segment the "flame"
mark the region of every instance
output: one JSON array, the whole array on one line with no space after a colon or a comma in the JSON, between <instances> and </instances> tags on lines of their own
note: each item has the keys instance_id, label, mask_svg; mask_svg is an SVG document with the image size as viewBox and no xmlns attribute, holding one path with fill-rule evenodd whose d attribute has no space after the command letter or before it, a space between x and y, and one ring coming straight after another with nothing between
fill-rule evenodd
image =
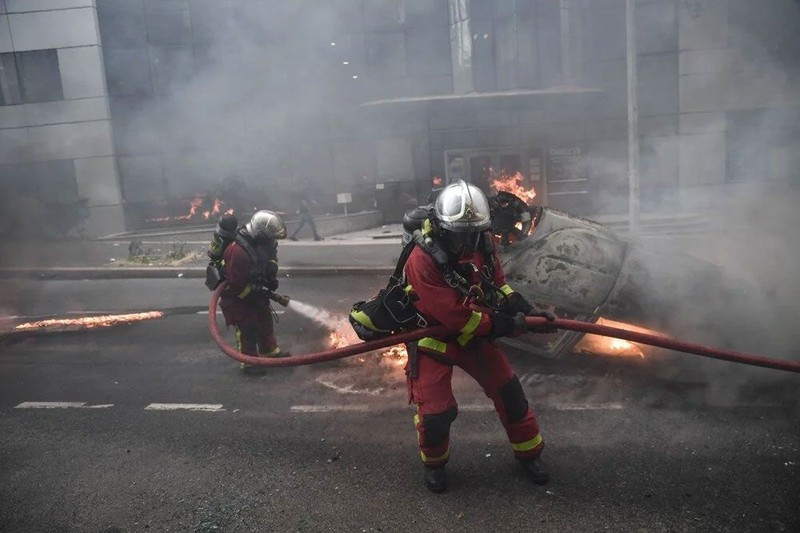
<instances>
[{"instance_id":1,"label":"flame","mask_svg":"<svg viewBox=\"0 0 800 533\"><path fill-rule=\"evenodd\" d=\"M105 315L84 317L70 318L48 319L39 321L22 323L16 326L14 330L28 330L75 326L86 329L114 326L115 325L159 318L164 316L163 311L151 311L147 312L112 315Z\"/></svg>"},{"instance_id":2,"label":"flame","mask_svg":"<svg viewBox=\"0 0 800 533\"><path fill-rule=\"evenodd\" d=\"M587 334L575 345L575 351L599 355L603 355L644 358L645 354L643 345L625 340L592 334ZM641 333L645 333L655 335L662 335L658 332L633 325L608 319L602 317L597 320L597 325L604 325Z\"/></svg>"},{"instance_id":3,"label":"flame","mask_svg":"<svg viewBox=\"0 0 800 533\"><path fill-rule=\"evenodd\" d=\"M382 360L392 367L404 367L408 358L408 354L405 345L394 345L380 352L380 356L384 356Z\"/></svg>"},{"instance_id":4,"label":"flame","mask_svg":"<svg viewBox=\"0 0 800 533\"><path fill-rule=\"evenodd\" d=\"M375 352L381 357L381 361L392 367L401 367L405 366L408 355L404 345L397 345ZM361 342L353 332L347 329L345 333L337 330L329 331L328 345L332 348L340 348ZM363 356L359 356L356 360L360 363L364 363L367 359Z\"/></svg>"},{"instance_id":5,"label":"flame","mask_svg":"<svg viewBox=\"0 0 800 533\"><path fill-rule=\"evenodd\" d=\"M346 335L341 333L337 331L330 331L329 336L329 347L336 349L341 348L347 346L356 342L357 340L352 340L348 339Z\"/></svg>"},{"instance_id":6,"label":"flame","mask_svg":"<svg viewBox=\"0 0 800 533\"><path fill-rule=\"evenodd\" d=\"M505 174L505 170L501 170L499 175L495 178L494 170L489 168L489 183L497 192L504 191L509 192L520 198L530 205L536 196L534 187L526 188L523 184L524 180L524 176L518 171L510 175Z\"/></svg>"},{"instance_id":7,"label":"flame","mask_svg":"<svg viewBox=\"0 0 800 533\"><path fill-rule=\"evenodd\" d=\"M205 196L197 196L189 202L189 208L188 213L181 215L153 218L147 219L148 222L160 222L188 220L201 217L206 220L215 215L219 215L222 211L225 205L224 201L216 197L212 199ZM229 214L234 214L234 210L231 207L223 212ZM199 211L203 207L208 205L209 201L211 204L210 208Z\"/></svg>"}]
</instances>

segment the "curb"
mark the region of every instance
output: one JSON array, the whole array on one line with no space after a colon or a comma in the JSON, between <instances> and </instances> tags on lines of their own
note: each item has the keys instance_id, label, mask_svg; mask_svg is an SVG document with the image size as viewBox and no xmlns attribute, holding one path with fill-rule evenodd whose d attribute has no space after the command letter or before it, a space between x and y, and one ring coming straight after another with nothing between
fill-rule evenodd
<instances>
[{"instance_id":1,"label":"curb","mask_svg":"<svg viewBox=\"0 0 800 533\"><path fill-rule=\"evenodd\" d=\"M91 279L161 279L184 278L205 278L206 272L206 267L159 267L155 268L137 267L53 267L51 268L0 268L0 279L74 280ZM280 268L280 274L284 277L296 276L301 277L352 275L389 275L394 271L394 267L387 266L367 267L337 266L288 266Z\"/></svg>"}]
</instances>

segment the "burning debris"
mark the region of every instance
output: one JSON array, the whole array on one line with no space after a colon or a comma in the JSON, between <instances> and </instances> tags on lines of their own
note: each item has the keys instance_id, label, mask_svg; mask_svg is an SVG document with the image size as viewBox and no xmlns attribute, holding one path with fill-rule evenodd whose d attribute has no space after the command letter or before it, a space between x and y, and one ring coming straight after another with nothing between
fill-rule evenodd
<instances>
[{"instance_id":1,"label":"burning debris","mask_svg":"<svg viewBox=\"0 0 800 533\"><path fill-rule=\"evenodd\" d=\"M587 334L574 346L574 351L578 353L584 353L594 355L645 358L645 346L640 344L621 339L611 338L593 334ZM616 321L601 317L596 322L596 324L605 326L614 327L630 331L663 336L661 333L648 329L621 322Z\"/></svg>"},{"instance_id":2,"label":"burning debris","mask_svg":"<svg viewBox=\"0 0 800 533\"><path fill-rule=\"evenodd\" d=\"M373 353L378 355L381 362L391 367L404 367L408 356L406 349L404 345L396 345ZM338 322L345 322L347 325L342 334L342 329L330 331L328 342L330 348L340 348L361 342L350 327L345 318L340 318ZM357 358L358 363L364 363L367 361L366 354Z\"/></svg>"},{"instance_id":3,"label":"burning debris","mask_svg":"<svg viewBox=\"0 0 800 533\"><path fill-rule=\"evenodd\" d=\"M289 304L290 308L329 330L328 337L328 347L336 349L355 344L361 343L352 328L346 316L335 315L324 309L293 300ZM398 367L404 367L407 359L407 353L404 345L396 345L372 353L377 355L381 363L393 368ZM364 354L355 359L360 363L365 363L369 354Z\"/></svg>"},{"instance_id":4,"label":"burning debris","mask_svg":"<svg viewBox=\"0 0 800 533\"><path fill-rule=\"evenodd\" d=\"M197 196L189 202L189 208L188 212L182 215L152 218L147 219L147 222L166 222L196 220L209 220L211 217L223 214L234 214L234 211L231 207L226 209L225 202L216 197Z\"/></svg>"},{"instance_id":5,"label":"burning debris","mask_svg":"<svg viewBox=\"0 0 800 533\"><path fill-rule=\"evenodd\" d=\"M530 205L533 205L533 200L536 196L536 190L532 187L525 187L523 184L525 179L523 175L518 171L513 174L507 174L503 169L495 178L493 169L489 168L489 183L497 192L504 191L515 195Z\"/></svg>"},{"instance_id":6,"label":"burning debris","mask_svg":"<svg viewBox=\"0 0 800 533\"><path fill-rule=\"evenodd\" d=\"M166 315L163 311L149 311L145 312L107 315L89 316L70 318L56 318L22 323L15 326L13 331L75 331L107 327L160 318Z\"/></svg>"}]
</instances>

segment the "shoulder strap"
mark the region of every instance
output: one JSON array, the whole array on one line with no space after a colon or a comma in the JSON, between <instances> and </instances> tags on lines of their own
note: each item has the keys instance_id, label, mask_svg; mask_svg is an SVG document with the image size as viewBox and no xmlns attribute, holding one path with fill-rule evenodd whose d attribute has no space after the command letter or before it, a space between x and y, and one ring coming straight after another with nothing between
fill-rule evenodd
<instances>
[{"instance_id":1,"label":"shoulder strap","mask_svg":"<svg viewBox=\"0 0 800 533\"><path fill-rule=\"evenodd\" d=\"M455 289L464 295L469 295L471 284L453 268L449 262L449 258L446 251L433 239L417 230L414 233L413 241L432 258L448 285Z\"/></svg>"},{"instance_id":2,"label":"shoulder strap","mask_svg":"<svg viewBox=\"0 0 800 533\"><path fill-rule=\"evenodd\" d=\"M257 255L254 249L250 243L240 234L242 233L237 233L234 242L244 249L248 255L253 265L257 265L258 260Z\"/></svg>"},{"instance_id":3,"label":"shoulder strap","mask_svg":"<svg viewBox=\"0 0 800 533\"><path fill-rule=\"evenodd\" d=\"M481 236L481 246L485 264L489 270L490 274L490 277L494 278L495 263L494 247L492 241L492 237L490 231L485 231Z\"/></svg>"},{"instance_id":4,"label":"shoulder strap","mask_svg":"<svg viewBox=\"0 0 800 533\"><path fill-rule=\"evenodd\" d=\"M413 249L416 245L415 239L411 239L403 248L400 255L394 271L390 278L392 283L396 283L402 278L403 272L404 267Z\"/></svg>"}]
</instances>

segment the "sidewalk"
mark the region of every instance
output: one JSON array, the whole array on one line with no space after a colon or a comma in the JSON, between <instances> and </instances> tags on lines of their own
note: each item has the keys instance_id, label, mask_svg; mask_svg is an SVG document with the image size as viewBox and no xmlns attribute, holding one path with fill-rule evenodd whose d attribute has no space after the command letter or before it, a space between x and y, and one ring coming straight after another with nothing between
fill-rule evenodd
<instances>
[{"instance_id":1,"label":"sidewalk","mask_svg":"<svg viewBox=\"0 0 800 533\"><path fill-rule=\"evenodd\" d=\"M149 277L204 277L207 263L206 253L213 229L206 232L198 231L165 232L141 238L141 249L152 251L154 255L160 255L181 247L191 255L188 259L163 266L141 265L127 261L129 244L136 235L128 235L124 239L74 240L59 242L23 242L0 245L0 278L63 279ZM279 245L279 258L282 272L291 275L318 275L346 273L391 273L401 250L401 229L399 223L327 237L323 240L303 239L296 241L282 240Z\"/></svg>"},{"instance_id":2,"label":"sidewalk","mask_svg":"<svg viewBox=\"0 0 800 533\"><path fill-rule=\"evenodd\" d=\"M69 279L102 278L108 279L138 277L146 278L205 277L206 252L214 227L153 231L127 234L123 237L110 237L97 240L72 240L60 242L29 242L0 244L0 278ZM306 275L388 273L392 271L401 250L402 226L398 223L326 237L322 242L308 238L296 241L282 240L279 245L279 259L282 272L288 275ZM641 217L640 233L643 238L703 233L708 223L698 215L688 214L679 215L646 214ZM128 261L128 247L132 239L139 239L143 250L162 256L171 250L182 249L191 255L186 259L160 266L143 265ZM625 237L627 231L627 219L623 214L592 217Z\"/></svg>"}]
</instances>

